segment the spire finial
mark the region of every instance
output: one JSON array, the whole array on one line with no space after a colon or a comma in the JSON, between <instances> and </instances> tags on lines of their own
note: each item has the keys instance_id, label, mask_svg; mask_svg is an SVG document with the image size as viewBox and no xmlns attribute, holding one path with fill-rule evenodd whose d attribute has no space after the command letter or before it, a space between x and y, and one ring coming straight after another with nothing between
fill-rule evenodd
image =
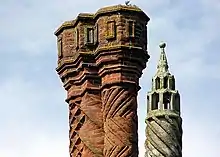
<instances>
[{"instance_id":1,"label":"spire finial","mask_svg":"<svg viewBox=\"0 0 220 157\"><path fill-rule=\"evenodd\" d=\"M166 47L166 43L165 42L161 42L159 45L160 48L163 49Z\"/></svg>"},{"instance_id":2,"label":"spire finial","mask_svg":"<svg viewBox=\"0 0 220 157\"><path fill-rule=\"evenodd\" d=\"M161 42L159 45L159 46L161 50L160 58L158 64L157 69L157 73L161 73L160 74L169 72L168 69L169 68L165 52L166 43L165 42Z\"/></svg>"}]
</instances>

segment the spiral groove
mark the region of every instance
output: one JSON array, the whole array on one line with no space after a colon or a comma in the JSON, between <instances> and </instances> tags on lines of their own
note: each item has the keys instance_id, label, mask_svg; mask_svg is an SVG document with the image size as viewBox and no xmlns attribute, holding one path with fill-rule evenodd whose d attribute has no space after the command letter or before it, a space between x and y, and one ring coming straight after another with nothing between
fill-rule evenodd
<instances>
[{"instance_id":1,"label":"spiral groove","mask_svg":"<svg viewBox=\"0 0 220 157\"><path fill-rule=\"evenodd\" d=\"M166 116L158 118L154 116L150 119L146 120L147 125L146 134L146 144L145 142L146 150L146 157L182 157L182 133L181 124L176 116L176 118L170 118L170 117L166 115Z\"/></svg>"},{"instance_id":2,"label":"spiral groove","mask_svg":"<svg viewBox=\"0 0 220 157\"><path fill-rule=\"evenodd\" d=\"M78 157L76 156L85 157L101 157L104 155L103 154L104 133L103 126L101 108L101 102L100 97L101 96L92 94L86 93L82 98L80 103L76 104L76 103L71 104L70 115L69 114L70 120L70 153L72 157Z\"/></svg>"},{"instance_id":3,"label":"spiral groove","mask_svg":"<svg viewBox=\"0 0 220 157\"><path fill-rule=\"evenodd\" d=\"M107 157L138 157L138 147L137 124L137 104L136 95L134 90L126 88L114 86L109 89L104 90L102 94L103 101L104 133L105 131L104 144L104 156Z\"/></svg>"},{"instance_id":4,"label":"spiral groove","mask_svg":"<svg viewBox=\"0 0 220 157\"><path fill-rule=\"evenodd\" d=\"M82 100L81 104L81 108L86 116L86 119L84 124L79 132L79 135L87 148L91 151L94 157L102 157L103 155L104 134L103 123L101 108L101 102L100 95L98 95L86 93L83 97ZM90 156L85 154L85 157L90 157L91 155Z\"/></svg>"},{"instance_id":5,"label":"spiral groove","mask_svg":"<svg viewBox=\"0 0 220 157\"><path fill-rule=\"evenodd\" d=\"M80 109L79 105L81 103L79 102L73 102L75 103L71 103L69 109L70 109L69 116L70 129L69 133L70 143L69 147L69 151L72 157L79 156L81 156L82 155L82 151L84 147L84 145L81 140L79 136L79 131L83 124L85 119L85 116Z\"/></svg>"}]
</instances>

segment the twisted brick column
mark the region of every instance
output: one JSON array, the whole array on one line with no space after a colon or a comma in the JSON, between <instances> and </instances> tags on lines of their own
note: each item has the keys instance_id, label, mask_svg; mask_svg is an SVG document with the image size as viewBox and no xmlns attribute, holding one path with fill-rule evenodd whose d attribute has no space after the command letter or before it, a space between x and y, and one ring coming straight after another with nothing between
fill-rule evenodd
<instances>
[{"instance_id":1,"label":"twisted brick column","mask_svg":"<svg viewBox=\"0 0 220 157\"><path fill-rule=\"evenodd\" d=\"M113 86L103 90L102 93L103 112L105 137L104 138L104 156L107 157L138 157L138 147L137 124L137 105L136 92L134 88L119 86Z\"/></svg>"},{"instance_id":2,"label":"twisted brick column","mask_svg":"<svg viewBox=\"0 0 220 157\"><path fill-rule=\"evenodd\" d=\"M78 101L71 102L69 106L69 121L70 125L69 136L70 140L69 151L72 157L73 156L80 156L84 145L81 140L79 136L79 131L83 124L84 124L85 120L85 116L80 108L81 99L79 97Z\"/></svg>"},{"instance_id":3,"label":"twisted brick column","mask_svg":"<svg viewBox=\"0 0 220 157\"><path fill-rule=\"evenodd\" d=\"M165 117L156 118L158 117L154 116L146 120L147 125L146 134L146 149L147 151L145 156L148 157L182 157L182 134L181 121L180 117L174 117L172 118L167 115L163 116Z\"/></svg>"},{"instance_id":4,"label":"twisted brick column","mask_svg":"<svg viewBox=\"0 0 220 157\"><path fill-rule=\"evenodd\" d=\"M101 105L100 95L94 94L88 92L81 96L83 97L78 99L74 99L74 101L70 101L70 111L69 115L70 129L70 153L72 157L78 157L76 156L87 157L102 157L103 155L103 151L104 135L102 118Z\"/></svg>"},{"instance_id":5,"label":"twisted brick column","mask_svg":"<svg viewBox=\"0 0 220 157\"><path fill-rule=\"evenodd\" d=\"M100 95L90 94L92 93L87 93L82 97L81 108L84 113L86 117L85 123L84 124L80 130L79 133L79 135L81 139L86 147L87 148L83 150L82 155L82 156L87 157L102 157L103 155L104 132L103 127L102 115L101 108L102 103L101 105Z\"/></svg>"}]
</instances>

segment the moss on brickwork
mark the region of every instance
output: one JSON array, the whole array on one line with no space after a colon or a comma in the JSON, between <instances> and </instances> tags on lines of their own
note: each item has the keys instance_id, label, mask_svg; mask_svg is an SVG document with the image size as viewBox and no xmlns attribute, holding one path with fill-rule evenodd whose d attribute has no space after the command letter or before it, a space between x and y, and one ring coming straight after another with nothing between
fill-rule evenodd
<instances>
[{"instance_id":1,"label":"moss on brickwork","mask_svg":"<svg viewBox=\"0 0 220 157\"><path fill-rule=\"evenodd\" d=\"M125 11L129 13L130 12L135 12L142 15L142 16L146 18L143 20L149 21L150 19L139 7L135 6L118 5L114 5L116 6L112 6L104 7L98 10L95 14L89 13L80 13L75 20L69 21L64 22L55 32L54 34L58 36L63 30L65 28L74 27L80 19L90 18L91 19L96 19L96 18L105 14L106 14L119 11Z\"/></svg>"}]
</instances>

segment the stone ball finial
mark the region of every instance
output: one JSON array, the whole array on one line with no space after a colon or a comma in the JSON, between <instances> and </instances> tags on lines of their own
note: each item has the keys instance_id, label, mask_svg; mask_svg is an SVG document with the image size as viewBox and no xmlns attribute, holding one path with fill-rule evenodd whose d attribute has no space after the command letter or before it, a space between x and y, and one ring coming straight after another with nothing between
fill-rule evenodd
<instances>
[{"instance_id":1,"label":"stone ball finial","mask_svg":"<svg viewBox=\"0 0 220 157\"><path fill-rule=\"evenodd\" d=\"M166 47L166 43L164 42L163 42L159 44L159 47L164 49Z\"/></svg>"}]
</instances>

